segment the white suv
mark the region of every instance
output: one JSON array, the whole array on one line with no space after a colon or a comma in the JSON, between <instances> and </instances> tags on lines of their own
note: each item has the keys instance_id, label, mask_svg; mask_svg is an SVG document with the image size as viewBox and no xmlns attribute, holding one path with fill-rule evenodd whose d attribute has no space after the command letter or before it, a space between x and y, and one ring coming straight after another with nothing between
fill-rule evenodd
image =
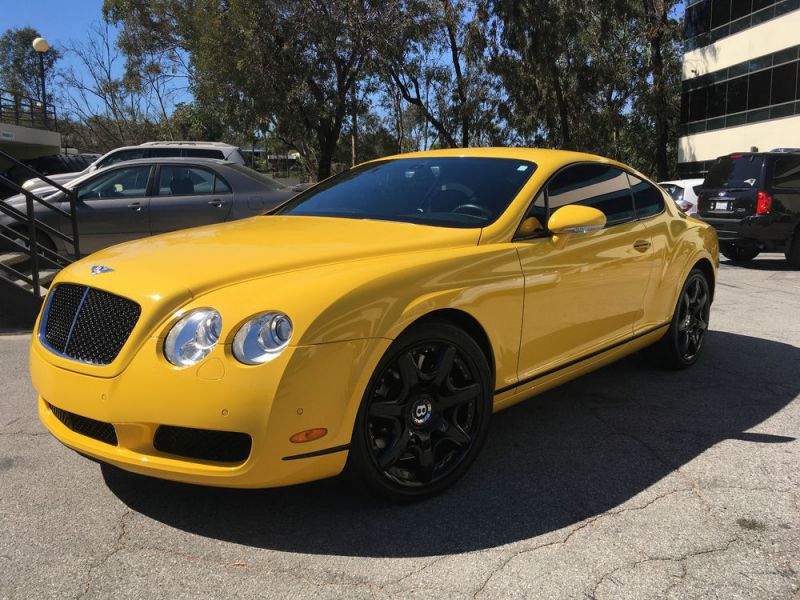
<instances>
[{"instance_id":1,"label":"white suv","mask_svg":"<svg viewBox=\"0 0 800 600\"><path fill-rule=\"evenodd\" d=\"M64 173L48 176L50 180L62 185L95 170L109 166L119 162L143 158L162 157L210 158L223 160L244 165L245 161L238 147L219 142L169 141L162 142L147 142L137 146L128 146L115 149L105 154L87 167L84 171L78 172ZM38 178L33 178L24 182L22 187L30 192L50 185Z\"/></svg>"}]
</instances>

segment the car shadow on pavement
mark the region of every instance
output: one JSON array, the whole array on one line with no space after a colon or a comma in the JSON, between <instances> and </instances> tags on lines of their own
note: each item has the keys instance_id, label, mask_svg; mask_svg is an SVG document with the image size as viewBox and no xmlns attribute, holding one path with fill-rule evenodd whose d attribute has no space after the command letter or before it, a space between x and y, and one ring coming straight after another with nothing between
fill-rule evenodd
<instances>
[{"instance_id":1,"label":"car shadow on pavement","mask_svg":"<svg viewBox=\"0 0 800 600\"><path fill-rule=\"evenodd\" d=\"M414 557L467 552L511 543L563 528L617 507L724 439L746 444L791 442L794 438L747 431L781 410L800 393L800 369L789 367L800 364L800 349L787 344L717 331L709 333L704 355L694 368L680 372L659 371L649 367L636 355L495 415L486 446L466 477L448 492L426 501L407 505L388 504L357 490L342 478L283 489L261 490L226 490L175 483L134 475L104 464L102 473L110 490L135 511L176 528L209 537L250 546L300 553L379 557Z\"/></svg>"}]
</instances>

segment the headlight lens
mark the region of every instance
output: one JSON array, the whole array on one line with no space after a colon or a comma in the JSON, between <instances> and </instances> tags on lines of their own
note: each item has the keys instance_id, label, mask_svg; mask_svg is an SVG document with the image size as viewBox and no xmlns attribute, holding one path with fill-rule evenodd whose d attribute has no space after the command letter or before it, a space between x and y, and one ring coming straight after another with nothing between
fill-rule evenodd
<instances>
[{"instance_id":1,"label":"headlight lens","mask_svg":"<svg viewBox=\"0 0 800 600\"><path fill-rule=\"evenodd\" d=\"M222 317L215 309L200 309L190 313L179 320L172 328L167 336L163 352L171 364L183 367L194 365L207 356L218 342L222 326Z\"/></svg>"},{"instance_id":2,"label":"headlight lens","mask_svg":"<svg viewBox=\"0 0 800 600\"><path fill-rule=\"evenodd\" d=\"M293 333L293 326L289 317L283 313L277 312L268 312L252 318L241 327L234 337L232 349L235 358L244 364L253 365L263 364L273 359L288 345Z\"/></svg>"}]
</instances>

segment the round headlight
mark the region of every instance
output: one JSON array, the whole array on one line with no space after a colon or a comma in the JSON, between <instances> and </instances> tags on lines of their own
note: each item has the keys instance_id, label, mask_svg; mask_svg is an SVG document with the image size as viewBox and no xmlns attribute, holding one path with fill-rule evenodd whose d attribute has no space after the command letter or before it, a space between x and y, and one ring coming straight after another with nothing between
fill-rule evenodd
<instances>
[{"instance_id":1,"label":"round headlight","mask_svg":"<svg viewBox=\"0 0 800 600\"><path fill-rule=\"evenodd\" d=\"M222 324L222 316L214 309L200 309L190 313L179 320L172 328L167 336L164 348L164 354L172 365L184 367L194 365L208 355L219 340Z\"/></svg>"},{"instance_id":2,"label":"round headlight","mask_svg":"<svg viewBox=\"0 0 800 600\"><path fill-rule=\"evenodd\" d=\"M289 316L279 312L269 312L255 317L246 322L239 330L234 337L232 349L235 358L244 364L253 365L263 364L274 358L289 344L293 331L293 326Z\"/></svg>"}]
</instances>

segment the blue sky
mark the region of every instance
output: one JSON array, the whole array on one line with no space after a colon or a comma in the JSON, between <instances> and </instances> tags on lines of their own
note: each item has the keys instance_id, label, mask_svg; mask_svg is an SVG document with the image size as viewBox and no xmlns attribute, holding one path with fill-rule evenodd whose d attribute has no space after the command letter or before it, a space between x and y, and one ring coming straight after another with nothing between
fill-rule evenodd
<instances>
[{"instance_id":1,"label":"blue sky","mask_svg":"<svg viewBox=\"0 0 800 600\"><path fill-rule=\"evenodd\" d=\"M36 29L54 46L64 46L69 40L80 40L93 22L102 20L102 0L0 0L0 30L29 26ZM63 62L69 62L69 57L64 56Z\"/></svg>"}]
</instances>

